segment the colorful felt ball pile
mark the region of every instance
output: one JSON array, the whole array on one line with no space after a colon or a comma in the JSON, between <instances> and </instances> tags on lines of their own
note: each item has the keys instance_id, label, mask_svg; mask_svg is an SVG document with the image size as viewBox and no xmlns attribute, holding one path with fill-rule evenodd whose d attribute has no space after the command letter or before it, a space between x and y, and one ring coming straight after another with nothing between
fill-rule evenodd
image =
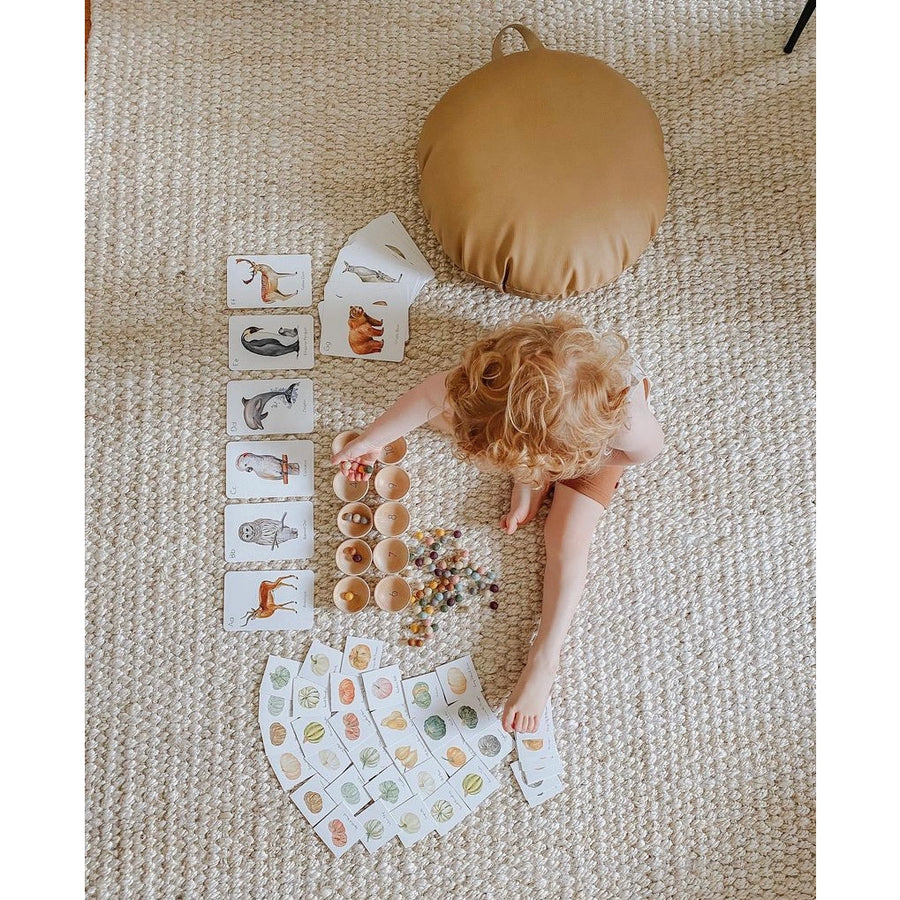
<instances>
[{"instance_id":1,"label":"colorful felt ball pile","mask_svg":"<svg viewBox=\"0 0 900 900\"><path fill-rule=\"evenodd\" d=\"M500 589L495 573L471 558L469 551L460 545L461 530L438 528L431 532L416 531L413 535L414 542L410 549L411 573L408 580L413 591L411 611L414 618L405 625L411 635L406 642L411 646L422 646L433 638L439 627L435 620L440 614L468 606L473 601L482 597L494 611L499 607L498 593Z\"/></svg>"}]
</instances>

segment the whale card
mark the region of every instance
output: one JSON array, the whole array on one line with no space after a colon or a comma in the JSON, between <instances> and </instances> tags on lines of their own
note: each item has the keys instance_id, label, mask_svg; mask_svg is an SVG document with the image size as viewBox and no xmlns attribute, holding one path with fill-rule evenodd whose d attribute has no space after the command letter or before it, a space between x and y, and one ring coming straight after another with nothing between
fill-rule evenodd
<instances>
[{"instance_id":1,"label":"whale card","mask_svg":"<svg viewBox=\"0 0 900 900\"><path fill-rule=\"evenodd\" d=\"M227 430L230 435L266 435L311 433L314 426L313 399L313 382L309 378L230 381L227 386Z\"/></svg>"},{"instance_id":2,"label":"whale card","mask_svg":"<svg viewBox=\"0 0 900 900\"><path fill-rule=\"evenodd\" d=\"M252 631L307 630L313 627L313 573L307 569L286 571L233 571L225 573L224 598L224 627L226 631Z\"/></svg>"},{"instance_id":3,"label":"whale card","mask_svg":"<svg viewBox=\"0 0 900 900\"><path fill-rule=\"evenodd\" d=\"M226 272L227 303L230 308L253 308L302 307L310 305L312 300L311 279L311 258L309 254L289 255L252 255L228 256Z\"/></svg>"},{"instance_id":4,"label":"whale card","mask_svg":"<svg viewBox=\"0 0 900 900\"><path fill-rule=\"evenodd\" d=\"M320 353L324 355L366 360L400 362L404 357L404 348L408 331L407 309L387 305L387 301L360 302L350 299L336 297L317 304L320 323Z\"/></svg>"},{"instance_id":5,"label":"whale card","mask_svg":"<svg viewBox=\"0 0 900 900\"><path fill-rule=\"evenodd\" d=\"M236 315L229 318L229 368L233 371L285 370L311 369L314 364L314 340L313 319L311 315Z\"/></svg>"},{"instance_id":6,"label":"whale card","mask_svg":"<svg viewBox=\"0 0 900 900\"><path fill-rule=\"evenodd\" d=\"M230 563L261 561L284 561L310 558L313 554L313 503L304 500L274 503L250 503L228 504L225 508L225 560Z\"/></svg>"},{"instance_id":7,"label":"whale card","mask_svg":"<svg viewBox=\"0 0 900 900\"><path fill-rule=\"evenodd\" d=\"M309 497L314 493L313 442L308 440L291 440L287 441L229 441L226 446L226 494L231 499L255 499Z\"/></svg>"},{"instance_id":8,"label":"whale card","mask_svg":"<svg viewBox=\"0 0 900 900\"><path fill-rule=\"evenodd\" d=\"M374 220L351 235L344 249L350 251L365 247L375 255L375 268L381 268L392 274L395 266L399 266L414 273L416 286L413 296L417 295L423 286L434 277L434 272L417 246L394 213L387 213ZM331 278L340 273L334 272L337 265L332 269Z\"/></svg>"}]
</instances>

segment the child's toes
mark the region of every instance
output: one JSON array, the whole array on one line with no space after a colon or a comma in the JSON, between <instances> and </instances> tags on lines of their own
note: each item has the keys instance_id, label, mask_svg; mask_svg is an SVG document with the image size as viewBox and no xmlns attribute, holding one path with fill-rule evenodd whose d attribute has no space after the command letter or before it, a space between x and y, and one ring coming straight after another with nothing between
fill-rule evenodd
<instances>
[{"instance_id":1,"label":"child's toes","mask_svg":"<svg viewBox=\"0 0 900 900\"><path fill-rule=\"evenodd\" d=\"M508 732L513 732L513 724L515 716L515 708L505 708L502 720L502 727Z\"/></svg>"}]
</instances>

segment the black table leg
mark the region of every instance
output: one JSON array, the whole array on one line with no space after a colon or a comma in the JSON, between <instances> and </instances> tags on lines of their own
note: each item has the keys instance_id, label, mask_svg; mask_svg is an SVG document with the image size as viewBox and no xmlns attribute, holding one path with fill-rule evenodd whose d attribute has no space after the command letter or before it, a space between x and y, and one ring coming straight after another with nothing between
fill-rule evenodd
<instances>
[{"instance_id":1,"label":"black table leg","mask_svg":"<svg viewBox=\"0 0 900 900\"><path fill-rule=\"evenodd\" d=\"M795 45L797 40L804 29L816 6L816 0L807 0L802 12L794 29L787 43L784 47L783 52L787 54L791 53Z\"/></svg>"}]
</instances>

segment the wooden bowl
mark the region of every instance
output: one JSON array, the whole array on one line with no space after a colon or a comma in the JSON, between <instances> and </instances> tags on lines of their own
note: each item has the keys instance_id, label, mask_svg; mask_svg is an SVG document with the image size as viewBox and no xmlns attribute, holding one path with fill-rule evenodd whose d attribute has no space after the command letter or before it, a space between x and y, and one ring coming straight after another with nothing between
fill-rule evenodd
<instances>
[{"instance_id":1,"label":"wooden bowl","mask_svg":"<svg viewBox=\"0 0 900 900\"><path fill-rule=\"evenodd\" d=\"M409 605L412 593L409 584L401 577L394 575L389 575L379 581L375 587L374 598L376 605L383 610L391 612L400 612Z\"/></svg>"},{"instance_id":2,"label":"wooden bowl","mask_svg":"<svg viewBox=\"0 0 900 900\"><path fill-rule=\"evenodd\" d=\"M375 526L380 533L386 537L396 537L402 534L409 528L410 520L410 515L405 506L398 502L388 501L377 507L374 516Z\"/></svg>"},{"instance_id":3,"label":"wooden bowl","mask_svg":"<svg viewBox=\"0 0 900 900\"><path fill-rule=\"evenodd\" d=\"M375 489L379 496L386 500L395 501L401 500L410 490L410 480L406 471L398 466L384 466L375 474L374 483Z\"/></svg>"},{"instance_id":4,"label":"wooden bowl","mask_svg":"<svg viewBox=\"0 0 900 900\"><path fill-rule=\"evenodd\" d=\"M393 465L400 462L406 456L408 448L407 441L403 436L385 445L382 449L378 457L379 461L386 465Z\"/></svg>"},{"instance_id":5,"label":"wooden bowl","mask_svg":"<svg viewBox=\"0 0 900 900\"><path fill-rule=\"evenodd\" d=\"M341 611L349 613L358 613L369 603L370 591L368 584L361 578L354 576L349 576L340 580L335 586L333 593L333 602ZM347 599L346 594L352 594L352 599Z\"/></svg>"},{"instance_id":6,"label":"wooden bowl","mask_svg":"<svg viewBox=\"0 0 900 900\"><path fill-rule=\"evenodd\" d=\"M398 538L385 538L376 545L372 555L378 569L387 574L395 574L405 568L409 561L410 551L404 542Z\"/></svg>"},{"instance_id":7,"label":"wooden bowl","mask_svg":"<svg viewBox=\"0 0 900 900\"><path fill-rule=\"evenodd\" d=\"M344 574L358 576L365 572L371 564L373 556L371 547L366 541L355 539L343 541L336 550L335 559L337 568ZM362 557L361 562L353 562L352 555L358 555Z\"/></svg>"},{"instance_id":8,"label":"wooden bowl","mask_svg":"<svg viewBox=\"0 0 900 900\"><path fill-rule=\"evenodd\" d=\"M341 451L346 445L359 436L359 432L355 431L344 431L335 436L332 443L332 454L335 454Z\"/></svg>"},{"instance_id":9,"label":"wooden bowl","mask_svg":"<svg viewBox=\"0 0 900 900\"><path fill-rule=\"evenodd\" d=\"M349 503L342 507L338 514L337 525L342 534L350 538L362 538L370 532L373 526L374 517L371 508L365 504L360 502ZM355 514L362 516L366 519L368 523L353 523L349 517Z\"/></svg>"},{"instance_id":10,"label":"wooden bowl","mask_svg":"<svg viewBox=\"0 0 900 900\"><path fill-rule=\"evenodd\" d=\"M346 503L361 500L367 492L369 483L368 480L352 482L348 479L341 472L337 472L333 479L333 490L337 497Z\"/></svg>"}]
</instances>

